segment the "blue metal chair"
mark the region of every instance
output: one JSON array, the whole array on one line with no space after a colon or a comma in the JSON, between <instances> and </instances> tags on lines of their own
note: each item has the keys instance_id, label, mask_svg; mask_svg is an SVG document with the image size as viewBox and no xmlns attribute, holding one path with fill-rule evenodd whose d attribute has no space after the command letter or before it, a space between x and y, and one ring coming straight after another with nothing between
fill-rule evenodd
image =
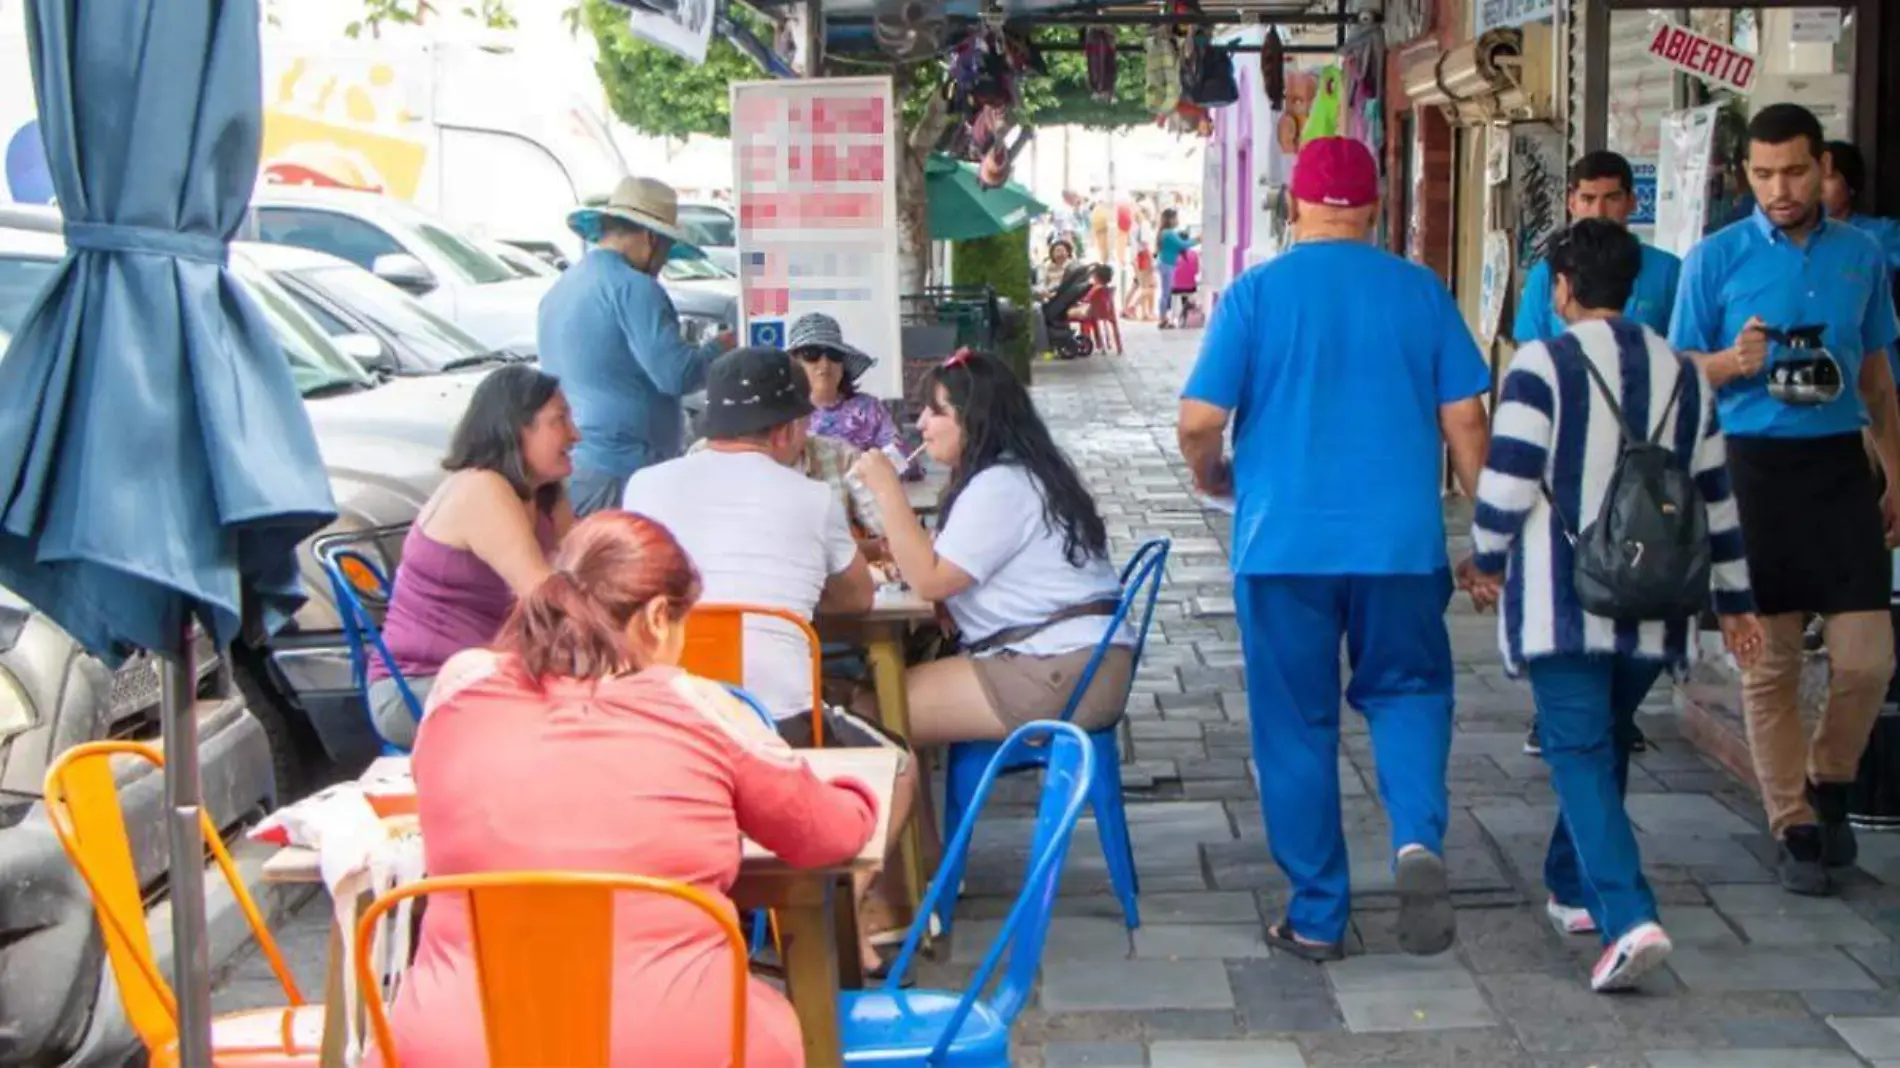
<instances>
[{"instance_id":1,"label":"blue metal chair","mask_svg":"<svg viewBox=\"0 0 1900 1068\"><path fill-rule=\"evenodd\" d=\"M330 584L350 655L353 681L366 710L370 708L368 660L370 646L394 682L406 706L419 725L423 712L421 702L412 691L384 641L376 622L362 602L356 583L351 580L350 571L357 570L363 579L374 584L378 595L387 603L392 591L391 584L379 565L367 554L358 549L345 546L332 546L320 552L320 560ZM384 738L382 752L386 755L403 755L408 751Z\"/></svg>"},{"instance_id":2,"label":"blue metal chair","mask_svg":"<svg viewBox=\"0 0 1900 1068\"><path fill-rule=\"evenodd\" d=\"M751 915L749 942L750 953L754 956L761 952L769 937L776 947L777 938L769 910L754 910ZM734 697L753 711L767 727L777 732L777 721L759 700L748 691L737 685L728 684L724 687Z\"/></svg>"},{"instance_id":3,"label":"blue metal chair","mask_svg":"<svg viewBox=\"0 0 1900 1068\"><path fill-rule=\"evenodd\" d=\"M1068 848L1097 771L1093 747L1082 729L1060 721L1037 721L1018 728L999 748L977 785L938 872L882 986L840 995L840 1025L845 1064L929 1068L1008 1068L1009 1042L1012 1024L1029 999L1037 973ZM1046 769L1031 848L1020 891L991 946L963 992L900 988L939 900L955 894L958 875L970 848L974 825L1000 774L1024 764L1032 750ZM1003 968L992 997L981 997Z\"/></svg>"},{"instance_id":4,"label":"blue metal chair","mask_svg":"<svg viewBox=\"0 0 1900 1068\"><path fill-rule=\"evenodd\" d=\"M1138 880L1121 787L1119 729L1111 727L1088 733L1095 752L1096 777L1091 785L1090 800L1113 889L1123 908L1127 928L1139 927ZM1144 542L1121 570L1122 598L1117 613L1078 680L1059 719L1069 722L1123 623L1138 615L1139 622L1130 675L1131 682L1140 664L1171 545L1170 539L1160 538ZM987 740L952 744L947 751L944 820L945 832L958 825L976 784L999 750L999 743ZM1041 752L1025 749L1020 760L1004 766L1005 774L1042 765ZM939 905L940 930L950 932L957 893L946 894Z\"/></svg>"}]
</instances>

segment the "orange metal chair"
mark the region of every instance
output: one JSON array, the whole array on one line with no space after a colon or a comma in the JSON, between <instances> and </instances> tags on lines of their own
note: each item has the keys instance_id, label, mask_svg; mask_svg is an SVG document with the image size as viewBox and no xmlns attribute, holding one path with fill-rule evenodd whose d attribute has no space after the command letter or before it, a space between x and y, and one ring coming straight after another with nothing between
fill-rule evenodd
<instances>
[{"instance_id":1,"label":"orange metal chair","mask_svg":"<svg viewBox=\"0 0 1900 1068\"><path fill-rule=\"evenodd\" d=\"M175 994L156 964L147 930L141 890L112 768L113 757L132 757L162 768L164 759L154 747L133 742L111 741L80 744L65 752L49 767L44 784L45 803L54 832L89 889L128 1020L146 1047L153 1068L172 1068L178 1064L178 1024ZM317 1065L324 1007L307 1005L208 814L202 818L205 841L250 926L257 945L284 989L288 1008L247 1011L219 1016L213 1020L212 1046L216 1065L250 1068L287 1068Z\"/></svg>"},{"instance_id":2,"label":"orange metal chair","mask_svg":"<svg viewBox=\"0 0 1900 1068\"><path fill-rule=\"evenodd\" d=\"M811 660L813 707L812 726L814 747L823 747L823 668L821 640L810 622L797 614L783 608L752 604L701 603L688 614L685 644L681 666L690 673L714 681L736 686L744 686L745 623L748 617L766 617L782 621L800 631L807 641Z\"/></svg>"},{"instance_id":3,"label":"orange metal chair","mask_svg":"<svg viewBox=\"0 0 1900 1068\"><path fill-rule=\"evenodd\" d=\"M620 892L649 892L685 901L715 920L731 949L733 1011L731 1034L734 1068L744 1065L748 973L746 942L734 918L710 894L684 883L641 876L574 872L495 872L431 878L403 886L375 900L360 917L355 935L355 968L358 988L365 992L372 1032L386 1068L398 1068L396 1047L386 1008L373 992L382 989L370 957L379 919L406 898L458 891L467 893L489 1063L501 1068L594 1068L611 1063L614 896Z\"/></svg>"}]
</instances>

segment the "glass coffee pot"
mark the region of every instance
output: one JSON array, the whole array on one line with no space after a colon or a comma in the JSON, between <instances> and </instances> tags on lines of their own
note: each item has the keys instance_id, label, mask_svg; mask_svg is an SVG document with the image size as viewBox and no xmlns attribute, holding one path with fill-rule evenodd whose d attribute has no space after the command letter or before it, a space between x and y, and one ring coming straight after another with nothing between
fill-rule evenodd
<instances>
[{"instance_id":1,"label":"glass coffee pot","mask_svg":"<svg viewBox=\"0 0 1900 1068\"><path fill-rule=\"evenodd\" d=\"M1825 405L1837 399L1845 387L1844 375L1840 365L1823 343L1824 327L1816 325L1766 330L1767 338L1773 346L1766 367L1767 393L1784 404L1806 407Z\"/></svg>"}]
</instances>

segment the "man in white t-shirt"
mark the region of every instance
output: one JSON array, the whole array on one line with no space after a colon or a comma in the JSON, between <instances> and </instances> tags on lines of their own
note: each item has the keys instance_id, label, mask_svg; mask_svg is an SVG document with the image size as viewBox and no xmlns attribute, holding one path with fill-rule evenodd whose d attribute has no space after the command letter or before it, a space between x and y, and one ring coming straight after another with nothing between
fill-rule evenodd
<instances>
[{"instance_id":1,"label":"man in white t-shirt","mask_svg":"<svg viewBox=\"0 0 1900 1068\"><path fill-rule=\"evenodd\" d=\"M753 346L718 357L709 370L703 432L709 443L703 450L638 471L627 483L623 507L661 522L673 533L700 571L704 585L702 602L760 604L783 608L810 619L818 609L847 613L870 608L877 584L852 535L841 500L831 487L794 468L804 451L811 405L803 376L781 350ZM810 651L805 636L785 623L768 619L747 622L744 684L780 721L781 732L794 744L809 744L812 705Z\"/></svg>"}]
</instances>

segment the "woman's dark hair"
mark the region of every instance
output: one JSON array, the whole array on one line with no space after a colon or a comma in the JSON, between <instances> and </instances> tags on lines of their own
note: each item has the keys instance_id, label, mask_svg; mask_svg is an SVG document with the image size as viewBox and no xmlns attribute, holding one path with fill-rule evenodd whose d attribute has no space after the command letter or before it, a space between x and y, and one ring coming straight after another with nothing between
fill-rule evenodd
<instances>
[{"instance_id":1,"label":"woman's dark hair","mask_svg":"<svg viewBox=\"0 0 1900 1068\"><path fill-rule=\"evenodd\" d=\"M1159 218L1156 251L1158 255L1161 247L1160 237L1167 232L1178 228L1178 211L1174 208L1165 208Z\"/></svg>"},{"instance_id":2,"label":"woman's dark hair","mask_svg":"<svg viewBox=\"0 0 1900 1068\"><path fill-rule=\"evenodd\" d=\"M536 679L556 677L596 680L643 667L626 641L628 626L655 598L664 598L670 620L683 619L702 593L701 579L690 558L667 528L650 518L612 508L592 515L571 529L553 560L554 572L520 600L497 635L496 649L516 655L529 675Z\"/></svg>"},{"instance_id":3,"label":"woman's dark hair","mask_svg":"<svg viewBox=\"0 0 1900 1068\"><path fill-rule=\"evenodd\" d=\"M939 527L946 523L961 492L977 474L998 463L1021 464L1036 480L1042 489L1044 522L1051 531L1060 531L1066 559L1079 568L1089 559L1107 557L1107 536L1104 521L1075 468L1053 439L1023 384L1005 364L988 354L963 349L929 370L921 383L922 401L934 411L943 412L937 392L939 386L960 424L963 443L942 498Z\"/></svg>"},{"instance_id":4,"label":"woman's dark hair","mask_svg":"<svg viewBox=\"0 0 1900 1068\"><path fill-rule=\"evenodd\" d=\"M1052 254L1056 247L1061 246L1073 256L1074 252L1074 244L1070 239L1063 237L1058 237L1051 240L1048 245L1048 251Z\"/></svg>"},{"instance_id":5,"label":"woman's dark hair","mask_svg":"<svg viewBox=\"0 0 1900 1068\"><path fill-rule=\"evenodd\" d=\"M1547 252L1552 278L1560 276L1569 280L1573 298L1582 308L1593 310L1621 310L1627 305L1642 267L1641 242L1624 226L1602 219L1585 219L1574 224L1554 237Z\"/></svg>"},{"instance_id":6,"label":"woman's dark hair","mask_svg":"<svg viewBox=\"0 0 1900 1068\"><path fill-rule=\"evenodd\" d=\"M550 511L559 497L559 485L535 486L521 448L521 434L559 391L559 378L524 364L510 364L492 371L477 387L466 410L455 429L442 467L450 472L471 469L494 471L508 481L521 500L533 499L541 511Z\"/></svg>"},{"instance_id":7,"label":"woman's dark hair","mask_svg":"<svg viewBox=\"0 0 1900 1068\"><path fill-rule=\"evenodd\" d=\"M1833 169L1838 174L1849 191L1850 199L1857 199L1865 189L1866 172L1864 159L1859 149L1851 143L1844 141L1831 141L1826 144L1826 150L1831 160Z\"/></svg>"}]
</instances>

